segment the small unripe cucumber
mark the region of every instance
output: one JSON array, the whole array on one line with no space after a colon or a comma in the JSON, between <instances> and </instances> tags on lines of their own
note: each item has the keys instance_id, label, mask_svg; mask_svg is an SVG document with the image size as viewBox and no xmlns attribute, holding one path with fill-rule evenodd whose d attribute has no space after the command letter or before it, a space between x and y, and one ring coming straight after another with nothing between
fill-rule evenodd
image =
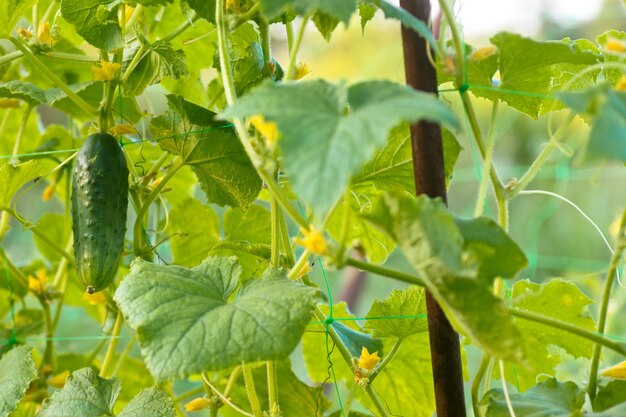
<instances>
[{"instance_id":1,"label":"small unripe cucumber","mask_svg":"<svg viewBox=\"0 0 626 417\"><path fill-rule=\"evenodd\" d=\"M105 133L89 135L81 147L74 165L72 180L72 212L76 269L79 280L89 294L106 289L115 277L123 248L126 225L128 198L128 167L121 146L113 136Z\"/></svg>"}]
</instances>

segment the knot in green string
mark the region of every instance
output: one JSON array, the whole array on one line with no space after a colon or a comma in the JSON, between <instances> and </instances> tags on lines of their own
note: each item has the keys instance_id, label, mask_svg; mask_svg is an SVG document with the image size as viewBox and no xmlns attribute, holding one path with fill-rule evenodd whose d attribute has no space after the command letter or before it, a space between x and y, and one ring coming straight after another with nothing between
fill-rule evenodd
<instances>
[{"instance_id":1,"label":"knot in green string","mask_svg":"<svg viewBox=\"0 0 626 417\"><path fill-rule=\"evenodd\" d=\"M330 317L328 317L324 322L326 326L329 326L330 325L335 321L334 318Z\"/></svg>"},{"instance_id":2,"label":"knot in green string","mask_svg":"<svg viewBox=\"0 0 626 417\"><path fill-rule=\"evenodd\" d=\"M458 89L461 94L463 94L469 90L470 86L468 83L462 83L464 84L460 85Z\"/></svg>"}]
</instances>

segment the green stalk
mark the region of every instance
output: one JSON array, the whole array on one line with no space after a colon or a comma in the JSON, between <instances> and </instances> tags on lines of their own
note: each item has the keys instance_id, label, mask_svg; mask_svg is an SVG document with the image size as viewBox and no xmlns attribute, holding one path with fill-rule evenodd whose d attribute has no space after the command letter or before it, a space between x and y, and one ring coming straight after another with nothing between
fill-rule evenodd
<instances>
[{"instance_id":1,"label":"green stalk","mask_svg":"<svg viewBox=\"0 0 626 417\"><path fill-rule=\"evenodd\" d=\"M604 334L605 329L611 290L616 277L622 254L626 246L625 234L626 222L626 209L622 215L620 222L618 237L618 243L613 255L605 283L600 309L599 318L596 331L600 334ZM597 378L602 345L596 342L594 346L593 354L591 364L589 383L587 389L588 394L593 403L596 395L597 385Z\"/></svg>"},{"instance_id":2,"label":"green stalk","mask_svg":"<svg viewBox=\"0 0 626 417\"><path fill-rule=\"evenodd\" d=\"M374 380L382 371L393 359L398 351L404 339L402 338L397 338L392 348L368 377L370 385Z\"/></svg>"},{"instance_id":3,"label":"green stalk","mask_svg":"<svg viewBox=\"0 0 626 417\"><path fill-rule=\"evenodd\" d=\"M298 259L295 264L290 270L288 274L288 278L290 279L294 279L297 275L304 267L308 261L309 257L311 256L311 252L307 249L305 249Z\"/></svg>"},{"instance_id":4,"label":"green stalk","mask_svg":"<svg viewBox=\"0 0 626 417\"><path fill-rule=\"evenodd\" d=\"M563 321L528 311L513 308L509 308L509 311L513 316L545 325L551 327L562 330L599 344L612 350L622 355L626 355L626 346L602 336L597 333L589 331Z\"/></svg>"},{"instance_id":5,"label":"green stalk","mask_svg":"<svg viewBox=\"0 0 626 417\"><path fill-rule=\"evenodd\" d=\"M127 33L132 27L132 26L135 22L141 13L143 9L143 5L139 4L138 3L133 12L133 13L126 23L123 29L124 33Z\"/></svg>"},{"instance_id":6,"label":"green stalk","mask_svg":"<svg viewBox=\"0 0 626 417\"><path fill-rule=\"evenodd\" d=\"M266 75L270 75L269 69L270 71L269 65L271 62L271 52L269 30L269 24L265 18L261 18L258 24L261 40L261 44L263 56L264 66L266 71Z\"/></svg>"},{"instance_id":7,"label":"green stalk","mask_svg":"<svg viewBox=\"0 0 626 417\"><path fill-rule=\"evenodd\" d=\"M204 392L205 390L204 386L200 386L200 387L195 388L188 391L184 393L173 399L173 401L176 405L182 401L186 400L186 399L197 395Z\"/></svg>"},{"instance_id":8,"label":"green stalk","mask_svg":"<svg viewBox=\"0 0 626 417\"><path fill-rule=\"evenodd\" d=\"M17 282L27 290L28 290L28 279L8 258L3 250L0 246L0 257L11 274L16 278Z\"/></svg>"},{"instance_id":9,"label":"green stalk","mask_svg":"<svg viewBox=\"0 0 626 417\"><path fill-rule=\"evenodd\" d=\"M156 174L161 167L167 160L170 156L171 155L167 152L163 152L165 153L162 153L158 160L157 160L146 174L145 177L150 178L151 176Z\"/></svg>"},{"instance_id":10,"label":"green stalk","mask_svg":"<svg viewBox=\"0 0 626 417\"><path fill-rule=\"evenodd\" d=\"M52 83L66 93L69 99L71 100L83 110L89 114L94 116L98 116L98 111L74 92L74 91L58 77L43 63L19 40L14 37L10 37L9 40L14 44L16 48L22 52L25 58L27 58L36 69L46 76Z\"/></svg>"},{"instance_id":11,"label":"green stalk","mask_svg":"<svg viewBox=\"0 0 626 417\"><path fill-rule=\"evenodd\" d=\"M46 340L46 344L44 353L40 368L42 368L46 365L53 365L54 349L54 332L50 309L50 305L43 299L41 295L38 295L37 298L39 299L42 309L44 321Z\"/></svg>"},{"instance_id":12,"label":"green stalk","mask_svg":"<svg viewBox=\"0 0 626 417\"><path fill-rule=\"evenodd\" d=\"M480 398L479 399L480 391L480 386L481 382L485 375L490 363L490 357L484 353L479 366L479 368L472 382L471 391L472 405L475 417L481 417L480 406L479 408Z\"/></svg>"},{"instance_id":13,"label":"green stalk","mask_svg":"<svg viewBox=\"0 0 626 417\"><path fill-rule=\"evenodd\" d=\"M244 379L244 383L246 390L247 395L249 400L254 417L263 417L260 404L255 388L255 386L251 368L249 364L242 363L242 371ZM220 3L224 0L218 0L218 3Z\"/></svg>"},{"instance_id":14,"label":"green stalk","mask_svg":"<svg viewBox=\"0 0 626 417\"><path fill-rule=\"evenodd\" d=\"M101 367L99 375L103 378L107 378L109 371L110 366L111 366L118 342L118 337L121 331L122 326L123 322L123 318L122 313L118 311L117 315L111 335L111 337L107 351Z\"/></svg>"},{"instance_id":15,"label":"green stalk","mask_svg":"<svg viewBox=\"0 0 626 417\"><path fill-rule=\"evenodd\" d=\"M387 268L381 266L375 265L357 259L351 258L346 259L346 265L352 266L358 269L364 270L380 275L396 279L397 280L411 284L421 286L425 286L425 283L418 277L398 271Z\"/></svg>"},{"instance_id":16,"label":"green stalk","mask_svg":"<svg viewBox=\"0 0 626 417\"><path fill-rule=\"evenodd\" d=\"M371 384L368 384L365 390L366 392L369 396L377 410L380 413L380 417L388 417L389 415L387 412L380 399L374 390Z\"/></svg>"},{"instance_id":17,"label":"green stalk","mask_svg":"<svg viewBox=\"0 0 626 417\"><path fill-rule=\"evenodd\" d=\"M29 230L35 235L40 238L43 242L47 244L54 250L69 261L72 265L74 262L73 256L68 253L55 242L46 235L33 226L36 226L28 221L20 217L12 208L6 207L0 207L0 211L7 212L22 224L24 228Z\"/></svg>"},{"instance_id":18,"label":"green stalk","mask_svg":"<svg viewBox=\"0 0 626 417\"><path fill-rule=\"evenodd\" d=\"M271 199L271 268L278 268L280 265L280 216L282 216L281 210L276 199L273 196Z\"/></svg>"},{"instance_id":19,"label":"green stalk","mask_svg":"<svg viewBox=\"0 0 626 417\"><path fill-rule=\"evenodd\" d=\"M308 222L296 211L282 191L280 187L272 177L264 169L261 161L250 141L247 130L244 124L241 120L236 118L233 123L244 148L259 175L272 194L278 201L287 214L302 227L309 228ZM228 54L227 37L226 25L224 19L224 7L223 0L216 1L216 24L218 35L218 46L220 65L225 96L228 104L232 105L236 99L232 70Z\"/></svg>"},{"instance_id":20,"label":"green stalk","mask_svg":"<svg viewBox=\"0 0 626 417\"><path fill-rule=\"evenodd\" d=\"M0 65L3 65L14 60L23 56L23 53L20 51L13 51L0 56Z\"/></svg>"},{"instance_id":21,"label":"green stalk","mask_svg":"<svg viewBox=\"0 0 626 417\"><path fill-rule=\"evenodd\" d=\"M49 52L42 54L48 58L66 61L86 63L96 63L100 60L98 57L76 54L60 52ZM22 55L20 51L20 56Z\"/></svg>"},{"instance_id":22,"label":"green stalk","mask_svg":"<svg viewBox=\"0 0 626 417\"><path fill-rule=\"evenodd\" d=\"M191 20L187 20L180 25L171 32L160 39L161 42L165 43L171 41L183 33L190 27L194 24L193 23L199 19L199 16L195 15Z\"/></svg>"},{"instance_id":23,"label":"green stalk","mask_svg":"<svg viewBox=\"0 0 626 417\"><path fill-rule=\"evenodd\" d=\"M292 80L295 75L296 66L297 62L297 57L300 46L302 42L305 30L310 18L309 16L305 16L303 19L295 40L292 45L289 51L289 59L288 68L285 77L285 81Z\"/></svg>"},{"instance_id":24,"label":"green stalk","mask_svg":"<svg viewBox=\"0 0 626 417\"><path fill-rule=\"evenodd\" d=\"M574 112L570 111L564 122L559 127L534 161L528 169L519 180L512 187L507 190L506 194L508 199L512 199L528 186L528 185L535 177L547 161L554 150L558 148L560 140L562 139L567 129L575 117L576 116Z\"/></svg>"},{"instance_id":25,"label":"green stalk","mask_svg":"<svg viewBox=\"0 0 626 417\"><path fill-rule=\"evenodd\" d=\"M134 238L133 243L134 254L141 257L144 249L141 243L143 239L143 232L142 228L143 220L150 207L166 184L170 181L179 169L186 163L182 157L176 157L173 162L167 173L163 179L151 192L145 200L138 211L134 225L133 234Z\"/></svg>"},{"instance_id":26,"label":"green stalk","mask_svg":"<svg viewBox=\"0 0 626 417\"><path fill-rule=\"evenodd\" d=\"M289 232L284 215L280 215L280 223L279 230L280 228L281 241L282 253L284 254L286 263L289 268L292 268L295 263L294 255L292 250L290 237Z\"/></svg>"},{"instance_id":27,"label":"green stalk","mask_svg":"<svg viewBox=\"0 0 626 417\"><path fill-rule=\"evenodd\" d=\"M28 122L28 120L32 112L33 106L29 104L25 110L17 133L16 138L12 152L11 162L17 162L16 154L18 155L20 145L24 135ZM3 211L0 217L0 241L2 241L8 229L9 215L8 211ZM3 124L4 126L4 119Z\"/></svg>"},{"instance_id":28,"label":"green stalk","mask_svg":"<svg viewBox=\"0 0 626 417\"><path fill-rule=\"evenodd\" d=\"M120 79L120 83L123 84L127 81L128 78L144 56L145 52L146 52L147 48L146 46L142 44L137 51L130 62L121 78Z\"/></svg>"},{"instance_id":29,"label":"green stalk","mask_svg":"<svg viewBox=\"0 0 626 417\"><path fill-rule=\"evenodd\" d=\"M491 117L491 121L487 141L487 145L483 167L483 172L479 188L474 217L480 217L483 213L487 190L489 174L491 170L493 162L493 153L495 146L495 124L500 100L496 99L493 104Z\"/></svg>"},{"instance_id":30,"label":"green stalk","mask_svg":"<svg viewBox=\"0 0 626 417\"><path fill-rule=\"evenodd\" d=\"M278 400L278 389L277 374L276 361L267 361L267 377L268 391L269 413L270 417L272 417L280 415L280 408Z\"/></svg>"}]
</instances>

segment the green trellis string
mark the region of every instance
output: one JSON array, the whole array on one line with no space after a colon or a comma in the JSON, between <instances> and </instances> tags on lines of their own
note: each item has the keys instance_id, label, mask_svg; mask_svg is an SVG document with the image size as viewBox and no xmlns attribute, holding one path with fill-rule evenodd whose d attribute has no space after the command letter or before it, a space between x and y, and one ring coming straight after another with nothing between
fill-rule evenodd
<instances>
[{"instance_id":1,"label":"green trellis string","mask_svg":"<svg viewBox=\"0 0 626 417\"><path fill-rule=\"evenodd\" d=\"M342 417L346 417L342 399L331 356L332 351L330 344L329 326L336 321L396 320L405 319L426 319L426 314L373 317L343 317L335 318L333 314L333 297L328 278L321 258L317 257L329 301L329 317L324 321L312 321L310 325L323 325L324 327L327 362L329 363L329 378L332 378ZM16 323L12 281L8 266L5 261L5 277L10 299L10 313L12 326L10 339L0 343L0 347L6 344L11 346L22 341L44 341L48 340L61 341L83 341L104 340L114 338L125 339L130 337L105 335L56 337L49 338L43 337L28 337L18 340ZM462 94L472 90L484 90L491 91L501 94L509 94L549 100L559 99L554 95L505 89L496 86L476 85L468 83L467 60L467 52L464 44L464 53L462 58L464 62L463 84L455 88L447 88L439 89L439 93L456 92ZM221 126L156 137L125 142L121 139L125 136L120 135L120 145L124 147L134 145L140 145L146 142L158 143L163 140L197 134L201 134L220 129L231 127L230 122ZM33 158L78 152L79 148L31 152L13 155L0 155L0 160L15 158ZM480 182L482 175L482 167L473 142L470 141L476 176ZM123 99L121 86L118 88L119 102L120 124L124 122L123 111ZM617 341L626 342L626 338L608 334L600 334ZM511 292L505 279L506 296L511 299ZM304 216L304 211L298 199L297 201L300 211ZM513 368L515 379L518 386L516 369ZM489 208L486 204L486 211L489 216ZM533 253L535 261L539 255ZM565 257L561 262L568 262ZM210 138L202 138L198 140L206 140Z\"/></svg>"}]
</instances>

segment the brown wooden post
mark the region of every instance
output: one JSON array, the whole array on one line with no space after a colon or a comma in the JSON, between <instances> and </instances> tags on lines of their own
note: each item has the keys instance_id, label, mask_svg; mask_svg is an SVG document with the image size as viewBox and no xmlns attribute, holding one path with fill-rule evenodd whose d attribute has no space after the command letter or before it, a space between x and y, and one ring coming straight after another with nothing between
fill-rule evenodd
<instances>
[{"instance_id":1,"label":"brown wooden post","mask_svg":"<svg viewBox=\"0 0 626 417\"><path fill-rule=\"evenodd\" d=\"M427 290L426 295L433 375L437 412L437 417L465 417L466 415L459 337L452 327L442 310L430 293ZM416 195L425 194L431 197L441 197L447 204L447 199L441 129L438 124L422 121L411 125L412 147ZM437 93L437 81L436 70L431 64L427 55L427 42L411 29L402 27L402 34L406 82L417 90L433 93ZM400 6L424 22L428 22L431 10L430 0L400 0Z\"/></svg>"}]
</instances>

